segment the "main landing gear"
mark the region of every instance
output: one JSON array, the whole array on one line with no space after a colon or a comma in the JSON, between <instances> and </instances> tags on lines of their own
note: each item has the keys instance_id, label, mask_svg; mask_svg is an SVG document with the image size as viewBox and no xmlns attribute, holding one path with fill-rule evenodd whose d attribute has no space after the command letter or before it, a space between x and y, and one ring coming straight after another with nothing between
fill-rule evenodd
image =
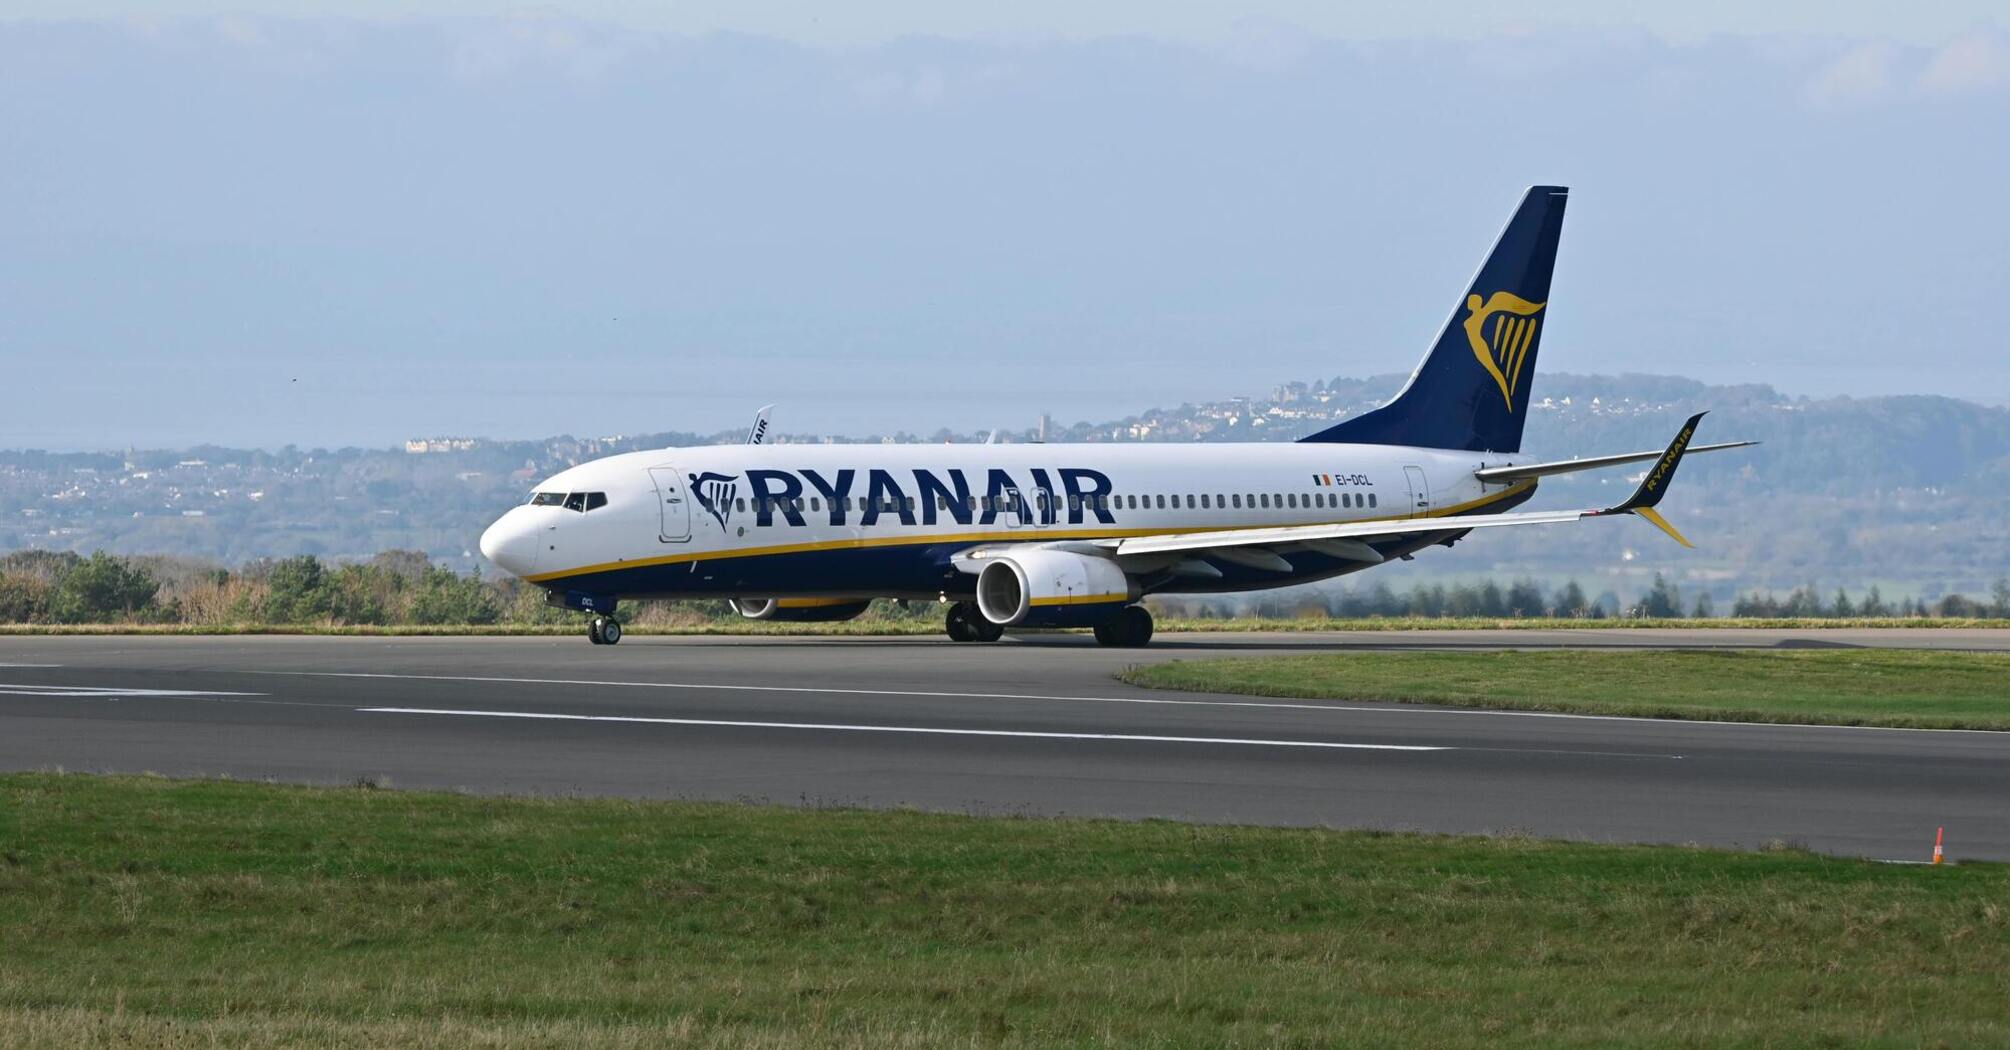
<instances>
[{"instance_id":1,"label":"main landing gear","mask_svg":"<svg viewBox=\"0 0 2010 1050\"><path fill-rule=\"evenodd\" d=\"M945 624L948 637L954 642L995 642L1003 636L1004 628L984 618L974 602L963 601L954 603L948 608Z\"/></svg>"},{"instance_id":2,"label":"main landing gear","mask_svg":"<svg viewBox=\"0 0 2010 1050\"><path fill-rule=\"evenodd\" d=\"M1149 611L1139 604L1125 607L1110 619L1094 627L1094 636L1099 643L1107 646L1138 647L1146 645L1153 635L1154 621Z\"/></svg>"},{"instance_id":3,"label":"main landing gear","mask_svg":"<svg viewBox=\"0 0 2010 1050\"><path fill-rule=\"evenodd\" d=\"M606 616L596 616L589 622L588 637L592 643L598 645L613 645L618 643L622 636L622 627L618 621Z\"/></svg>"},{"instance_id":4,"label":"main landing gear","mask_svg":"<svg viewBox=\"0 0 2010 1050\"><path fill-rule=\"evenodd\" d=\"M1103 645L1125 647L1145 646L1154 634L1154 621L1148 610L1138 605L1130 605L1123 608L1110 618L1094 627L1094 637ZM973 602L957 602L950 605L945 618L946 634L955 642L994 642L1003 636L1004 628L985 618Z\"/></svg>"}]
</instances>

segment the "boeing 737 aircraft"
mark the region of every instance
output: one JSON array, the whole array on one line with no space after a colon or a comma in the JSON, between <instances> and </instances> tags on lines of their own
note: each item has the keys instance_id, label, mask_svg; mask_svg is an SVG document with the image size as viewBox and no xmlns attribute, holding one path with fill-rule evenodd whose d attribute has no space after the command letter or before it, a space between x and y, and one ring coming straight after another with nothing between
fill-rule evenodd
<instances>
[{"instance_id":1,"label":"boeing 737 aircraft","mask_svg":"<svg viewBox=\"0 0 2010 1050\"><path fill-rule=\"evenodd\" d=\"M551 603L592 614L588 635L597 645L619 642L618 601L722 597L756 621L833 621L854 618L876 597L940 600L952 640L987 643L1016 627L1091 627L1104 645L1143 645L1154 630L1144 595L1266 589L1332 578L1454 543L1476 529L1573 522L1589 517L1635 514L1689 545L1655 510L1684 453L1749 445L1690 446L1700 415L1684 423L1666 450L1530 463L1520 452L1568 190L1540 185L1529 190L1420 366L1393 401L1290 444L739 445L632 452L558 472L484 532L479 546L494 565L546 589ZM1506 513L1531 497L1542 476L1656 460L1629 500L1596 510Z\"/></svg>"}]
</instances>

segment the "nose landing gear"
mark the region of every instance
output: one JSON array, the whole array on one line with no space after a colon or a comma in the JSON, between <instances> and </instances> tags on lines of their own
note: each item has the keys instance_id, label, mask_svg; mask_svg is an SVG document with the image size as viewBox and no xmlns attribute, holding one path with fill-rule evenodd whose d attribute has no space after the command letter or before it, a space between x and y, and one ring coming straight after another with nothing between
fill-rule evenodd
<instances>
[{"instance_id":1,"label":"nose landing gear","mask_svg":"<svg viewBox=\"0 0 2010 1050\"><path fill-rule=\"evenodd\" d=\"M603 616L596 616L589 622L588 637L592 643L598 645L613 645L618 643L622 636L622 627L618 620Z\"/></svg>"}]
</instances>

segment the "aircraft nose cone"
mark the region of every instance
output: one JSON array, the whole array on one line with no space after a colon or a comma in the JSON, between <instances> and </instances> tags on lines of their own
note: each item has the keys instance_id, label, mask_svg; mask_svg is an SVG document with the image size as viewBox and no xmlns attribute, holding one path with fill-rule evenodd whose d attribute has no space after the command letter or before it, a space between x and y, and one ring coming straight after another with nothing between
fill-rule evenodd
<instances>
[{"instance_id":1,"label":"aircraft nose cone","mask_svg":"<svg viewBox=\"0 0 2010 1050\"><path fill-rule=\"evenodd\" d=\"M533 537L512 512L493 524L481 536L479 546L484 557L503 570L517 576L524 576L530 573L536 562L536 549Z\"/></svg>"}]
</instances>

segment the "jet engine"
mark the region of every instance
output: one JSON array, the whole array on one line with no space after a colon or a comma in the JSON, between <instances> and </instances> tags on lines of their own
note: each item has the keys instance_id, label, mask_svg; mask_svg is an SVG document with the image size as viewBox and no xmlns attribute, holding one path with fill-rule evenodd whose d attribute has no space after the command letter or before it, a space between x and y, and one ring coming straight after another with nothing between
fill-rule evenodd
<instances>
[{"instance_id":1,"label":"jet engine","mask_svg":"<svg viewBox=\"0 0 2010 1050\"><path fill-rule=\"evenodd\" d=\"M1012 550L986 559L978 574L976 593L978 610L988 621L1001 626L1049 627L1092 626L1106 621L1139 596L1135 586L1121 568L1111 559L1051 549Z\"/></svg>"},{"instance_id":2,"label":"jet engine","mask_svg":"<svg viewBox=\"0 0 2010 1050\"><path fill-rule=\"evenodd\" d=\"M870 604L868 600L806 598L764 598L760 599L733 599L728 602L741 616L751 620L774 622L835 622L851 620L865 612Z\"/></svg>"}]
</instances>

